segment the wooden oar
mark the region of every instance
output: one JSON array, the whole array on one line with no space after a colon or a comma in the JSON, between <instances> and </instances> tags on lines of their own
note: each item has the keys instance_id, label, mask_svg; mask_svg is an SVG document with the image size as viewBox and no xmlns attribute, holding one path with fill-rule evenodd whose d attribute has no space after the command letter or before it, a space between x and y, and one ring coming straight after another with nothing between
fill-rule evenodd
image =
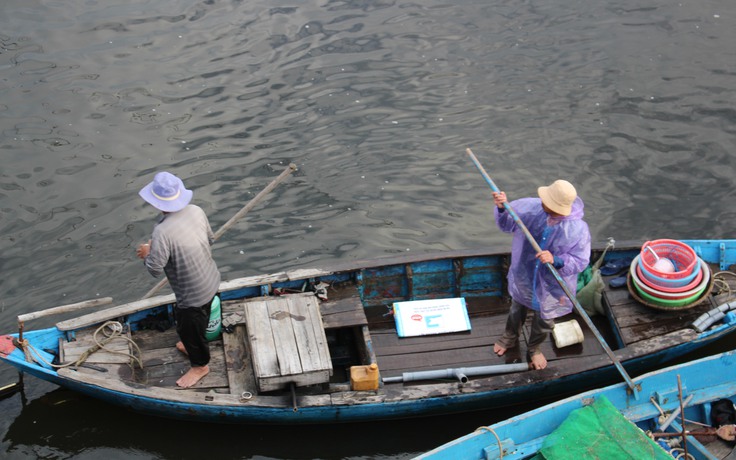
<instances>
[{"instance_id":1,"label":"wooden oar","mask_svg":"<svg viewBox=\"0 0 736 460\"><path fill-rule=\"evenodd\" d=\"M624 379L633 393L636 399L638 399L638 394L636 386L633 382L624 368L605 341L589 317L552 264L546 263L547 267L567 296L574 305L577 312L584 320ZM522 221L512 208L508 202L505 202L504 207L524 234L529 242L537 253L543 251ZM466 148L466 152L493 191L500 192L500 191L473 153L470 148Z\"/></svg>"},{"instance_id":2,"label":"wooden oar","mask_svg":"<svg viewBox=\"0 0 736 460\"><path fill-rule=\"evenodd\" d=\"M290 174L298 169L295 164L291 163L288 168L284 170L281 174L270 183L222 226L218 231L214 233L214 240L218 239L230 228L248 212ZM169 280L165 277L143 296L141 300L146 299L152 296L167 284Z\"/></svg>"}]
</instances>

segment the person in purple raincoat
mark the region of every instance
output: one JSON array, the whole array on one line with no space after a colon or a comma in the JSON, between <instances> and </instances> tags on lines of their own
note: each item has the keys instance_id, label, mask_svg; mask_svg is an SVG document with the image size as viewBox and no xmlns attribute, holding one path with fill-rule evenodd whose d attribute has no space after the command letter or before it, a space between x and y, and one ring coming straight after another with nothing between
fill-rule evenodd
<instances>
[{"instance_id":1,"label":"person in purple raincoat","mask_svg":"<svg viewBox=\"0 0 736 460\"><path fill-rule=\"evenodd\" d=\"M529 311L533 313L530 336L528 340L528 356L534 369L545 369L547 361L540 348L554 326L554 319L572 312L573 304L545 264L552 263L572 294L576 293L577 277L589 264L591 249L591 237L587 223L583 220L584 206L573 185L564 180L557 180L550 185L537 188L539 197L522 198L509 203L543 251L537 253L504 205L507 201L505 192L492 192L496 208L494 212L497 225L502 231L513 234L511 264L507 279L512 302L503 337L494 344L494 351L499 357L518 344L520 332Z\"/></svg>"}]
</instances>

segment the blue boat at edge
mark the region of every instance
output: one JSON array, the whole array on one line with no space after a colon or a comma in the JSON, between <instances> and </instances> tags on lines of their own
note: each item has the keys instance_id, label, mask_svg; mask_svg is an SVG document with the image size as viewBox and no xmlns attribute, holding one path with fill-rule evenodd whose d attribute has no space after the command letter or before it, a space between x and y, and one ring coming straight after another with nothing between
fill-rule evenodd
<instances>
[{"instance_id":1,"label":"blue boat at edge","mask_svg":"<svg viewBox=\"0 0 736 460\"><path fill-rule=\"evenodd\" d=\"M633 380L640 389L638 397L633 396L625 382L590 391L558 401L477 430L416 457L417 460L519 460L532 457L548 444L546 439L566 421L572 412L587 407L604 397L628 420L641 429L640 436L650 433L653 439L671 441L663 447L671 455L683 456L684 448L692 458L715 460L731 455L734 446L733 441L722 439L712 432L719 427L711 426L714 403L727 398L732 404L736 396L736 351L730 351L644 374ZM583 437L563 442L577 445L590 443L590 439ZM682 441L681 404L684 410L686 445Z\"/></svg>"}]
</instances>

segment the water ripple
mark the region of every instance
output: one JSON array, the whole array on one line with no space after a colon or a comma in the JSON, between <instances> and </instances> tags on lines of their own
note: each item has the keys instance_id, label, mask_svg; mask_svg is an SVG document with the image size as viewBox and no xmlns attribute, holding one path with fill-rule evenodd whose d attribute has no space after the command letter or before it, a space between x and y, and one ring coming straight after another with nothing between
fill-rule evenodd
<instances>
[{"instance_id":1,"label":"water ripple","mask_svg":"<svg viewBox=\"0 0 736 460\"><path fill-rule=\"evenodd\" d=\"M470 145L498 183L514 198L535 193L537 185L564 176L578 185L595 238L633 239L666 231L686 237L701 232L709 217L715 234L728 235L728 203L735 114L728 98L734 88L731 6L713 0L706 8L660 2L639 9L620 1L604 4L504 2L492 5L475 2L449 3L331 1L324 4L270 5L248 2L136 2L115 5L75 0L65 5L45 1L34 9L15 1L5 7L11 20L0 36L2 150L6 164L0 176L1 249L12 252L9 273L20 270L18 255L43 242L45 251L28 279L10 275L16 294L26 281L39 296L54 296L37 280L72 269L92 290L94 269L109 273L117 261L126 287L149 282L130 249L149 232L155 217L136 194L157 170L166 169L182 176L217 227L292 161L300 170L217 244L215 251L226 276L399 252L465 248L508 242L492 223L489 190L462 152ZM696 226L681 219L682 205L695 211ZM136 297L112 285L116 297Z\"/></svg>"}]
</instances>

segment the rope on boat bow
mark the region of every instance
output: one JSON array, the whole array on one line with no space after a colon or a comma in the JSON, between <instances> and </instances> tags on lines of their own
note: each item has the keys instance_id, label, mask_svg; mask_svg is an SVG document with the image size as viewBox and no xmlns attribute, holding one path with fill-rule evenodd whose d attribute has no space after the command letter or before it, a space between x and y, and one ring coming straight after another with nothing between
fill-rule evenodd
<instances>
[{"instance_id":1,"label":"rope on boat bow","mask_svg":"<svg viewBox=\"0 0 736 460\"><path fill-rule=\"evenodd\" d=\"M96 345L87 350L83 355L85 359L91 354L99 349L103 349L114 354L121 354L130 358L133 362L137 363L140 369L143 369L143 364L140 358L143 354L135 341L123 334L124 327L120 322L114 321L107 321L94 332L93 337ZM137 356L131 353L108 349L105 345L112 340L119 337L123 339L132 345L137 352ZM105 332L105 337L100 343L97 336L100 331ZM109 327L110 332L107 331Z\"/></svg>"},{"instance_id":2,"label":"rope on boat bow","mask_svg":"<svg viewBox=\"0 0 736 460\"><path fill-rule=\"evenodd\" d=\"M107 321L95 330L93 337L95 344L88 349L84 351L76 361L60 364L55 364L48 362L38 350L25 339L17 341L18 345L24 352L27 362L42 362L55 369L70 367L78 367L84 363L92 354L101 349L110 353L126 355L142 369L143 364L140 358L141 351L138 345L130 338L123 334L123 325L117 321ZM106 346L109 342L117 338L121 338L129 342L137 352L137 356L132 353L124 352L111 349ZM106 336L100 340L97 335L101 332Z\"/></svg>"}]
</instances>

